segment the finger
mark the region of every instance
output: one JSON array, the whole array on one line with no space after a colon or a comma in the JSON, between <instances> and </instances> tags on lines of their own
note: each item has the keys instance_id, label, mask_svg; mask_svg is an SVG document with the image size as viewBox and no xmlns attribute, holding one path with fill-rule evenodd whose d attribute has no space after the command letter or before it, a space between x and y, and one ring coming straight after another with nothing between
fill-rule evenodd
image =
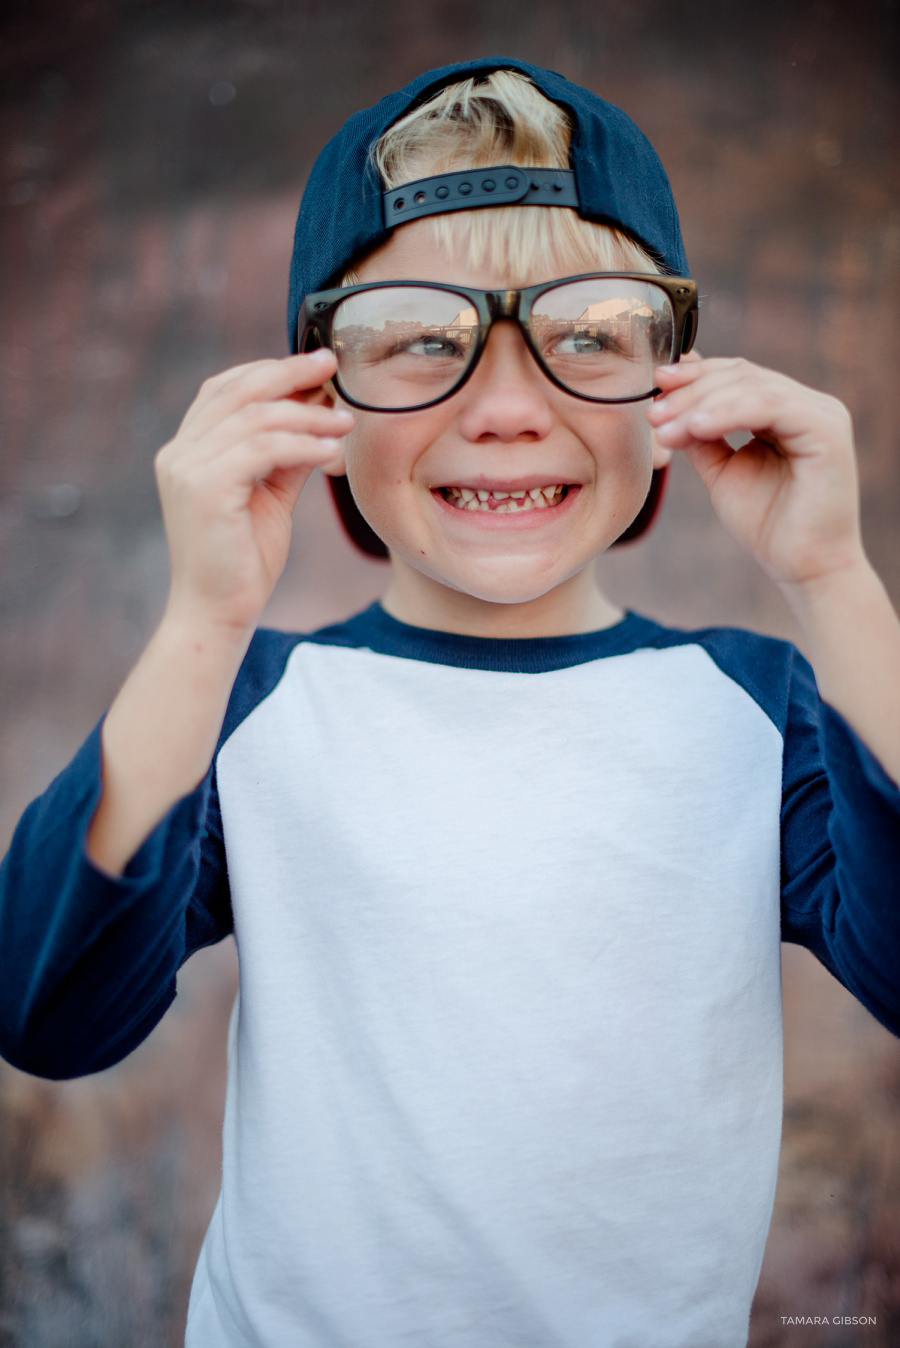
<instances>
[{"instance_id":1,"label":"finger","mask_svg":"<svg viewBox=\"0 0 900 1348\"><path fill-rule=\"evenodd\" d=\"M337 406L337 396L332 380L328 379L321 387L298 391L287 395L288 399L308 405L316 404L333 408ZM344 410L350 410L345 404Z\"/></svg>"},{"instance_id":2,"label":"finger","mask_svg":"<svg viewBox=\"0 0 900 1348\"><path fill-rule=\"evenodd\" d=\"M355 423L354 415L347 410L316 403L300 402L288 398L273 402L255 402L239 407L221 424L223 430L236 439L264 431L285 430L300 434L332 436L345 436Z\"/></svg>"},{"instance_id":3,"label":"finger","mask_svg":"<svg viewBox=\"0 0 900 1348\"><path fill-rule=\"evenodd\" d=\"M690 383L699 377L718 370L734 369L748 362L742 362L740 358L704 357L695 349L680 358L676 363L656 366L654 370L654 377L659 387L666 390Z\"/></svg>"},{"instance_id":4,"label":"finger","mask_svg":"<svg viewBox=\"0 0 900 1348\"><path fill-rule=\"evenodd\" d=\"M194 422L198 416L222 391L225 387L244 375L274 365L274 360L267 359L248 362L219 372L206 378L201 384L196 396L183 417L180 430Z\"/></svg>"},{"instance_id":5,"label":"finger","mask_svg":"<svg viewBox=\"0 0 900 1348\"><path fill-rule=\"evenodd\" d=\"M284 431L316 437L344 437L354 425L354 417L345 409L336 409L326 405L299 403L289 398L274 402L253 402L239 407L195 440L181 438L172 443L169 456L173 461L188 460L198 466L216 459L233 447L260 434L276 431Z\"/></svg>"},{"instance_id":6,"label":"finger","mask_svg":"<svg viewBox=\"0 0 900 1348\"><path fill-rule=\"evenodd\" d=\"M697 407L717 389L734 390L739 387L741 376L740 370L734 365L712 366L707 363L705 368L696 372L689 381L680 384L655 397L649 406L647 414L651 424L658 426L684 416L693 408Z\"/></svg>"},{"instance_id":7,"label":"finger","mask_svg":"<svg viewBox=\"0 0 900 1348\"><path fill-rule=\"evenodd\" d=\"M303 407L290 402L266 405L254 404L239 410L197 443L172 441L156 455L155 466L161 492L213 501L224 494L244 502L255 481L280 466L293 467L305 462L310 468L331 462L341 447L348 428L332 409Z\"/></svg>"},{"instance_id":8,"label":"finger","mask_svg":"<svg viewBox=\"0 0 900 1348\"><path fill-rule=\"evenodd\" d=\"M335 436L322 438L278 430L263 432L234 446L208 467L211 484L217 481L224 486L231 484L251 488L257 481L270 478L277 470L289 470L304 467L311 469L331 461L340 449L343 441Z\"/></svg>"},{"instance_id":9,"label":"finger","mask_svg":"<svg viewBox=\"0 0 900 1348\"><path fill-rule=\"evenodd\" d=\"M777 450L782 441L809 429L811 409L804 406L790 408L784 399L782 390L774 385L738 383L727 380L706 386L702 394L655 426L659 442L669 448L684 448L690 440L706 441L720 439L735 432L749 432L767 441Z\"/></svg>"},{"instance_id":10,"label":"finger","mask_svg":"<svg viewBox=\"0 0 900 1348\"><path fill-rule=\"evenodd\" d=\"M724 440L705 442L693 440L683 446L683 454L690 462L707 488L711 488L717 477L737 452Z\"/></svg>"},{"instance_id":11,"label":"finger","mask_svg":"<svg viewBox=\"0 0 900 1348\"><path fill-rule=\"evenodd\" d=\"M288 357L268 359L247 364L213 377L206 383L212 393L226 392L244 397L255 397L260 388L272 391L270 396L279 397L286 396L295 390L315 387L334 374L337 363L335 353L326 347L313 352L296 354Z\"/></svg>"},{"instance_id":12,"label":"finger","mask_svg":"<svg viewBox=\"0 0 900 1348\"><path fill-rule=\"evenodd\" d=\"M336 369L336 359L332 351L324 348L312 353L296 355L282 359L254 362L214 376L203 384L196 400L186 415L182 426L196 432L234 409L250 402L292 397L317 389L333 377Z\"/></svg>"},{"instance_id":13,"label":"finger","mask_svg":"<svg viewBox=\"0 0 900 1348\"><path fill-rule=\"evenodd\" d=\"M197 509L207 516L219 516L243 510L249 506L258 487L273 482L282 489L294 493L294 499L315 467L328 467L343 444L339 439L320 439L283 432L267 432L233 447L200 471L193 465L184 465L163 477L160 492L162 499L181 509Z\"/></svg>"},{"instance_id":14,"label":"finger","mask_svg":"<svg viewBox=\"0 0 900 1348\"><path fill-rule=\"evenodd\" d=\"M280 467L273 470L266 478L261 480L257 485L267 490L284 504L287 509L293 512L303 488L314 469L306 464L291 468Z\"/></svg>"}]
</instances>

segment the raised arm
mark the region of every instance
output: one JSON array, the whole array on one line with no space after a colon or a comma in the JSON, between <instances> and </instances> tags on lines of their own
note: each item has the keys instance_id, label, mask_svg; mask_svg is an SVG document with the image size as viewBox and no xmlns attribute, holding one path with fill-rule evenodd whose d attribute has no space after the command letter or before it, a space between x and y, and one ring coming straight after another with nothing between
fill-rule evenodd
<instances>
[{"instance_id":1,"label":"raised arm","mask_svg":"<svg viewBox=\"0 0 900 1348\"><path fill-rule=\"evenodd\" d=\"M821 697L841 714L896 782L900 780L900 622L882 583L865 555L860 531L858 483L851 417L837 399L745 360L687 358L676 365L658 368L658 383L666 395L656 399L647 413L661 445L684 452L708 488L713 506L728 531L751 552L779 588L803 629ZM754 439L735 451L723 437L738 431L750 431Z\"/></svg>"},{"instance_id":2,"label":"raised arm","mask_svg":"<svg viewBox=\"0 0 900 1348\"><path fill-rule=\"evenodd\" d=\"M68 766L24 813L0 868L0 1055L23 1070L56 1079L86 1074L118 1062L152 1030L175 996L175 975L189 952L224 936L230 928L227 880L213 760L234 683L260 614L288 556L292 507L316 463L329 464L348 421L321 404L335 358L328 354L261 362L228 372L205 384L174 439L157 457L157 473L172 564L172 584L163 620L108 712Z\"/></svg>"},{"instance_id":3,"label":"raised arm","mask_svg":"<svg viewBox=\"0 0 900 1348\"><path fill-rule=\"evenodd\" d=\"M900 623L882 584L865 556L860 533L857 475L850 415L838 400L745 361L688 357L678 365L658 370L659 386L667 391L647 413L661 445L684 452L708 488L714 508L729 531L750 550L782 592L804 631L812 670L797 657L785 743L782 821L782 935L811 949L888 1030L900 1036L900 785ZM733 450L723 437L736 431L751 431L753 440Z\"/></svg>"},{"instance_id":4,"label":"raised arm","mask_svg":"<svg viewBox=\"0 0 900 1348\"><path fill-rule=\"evenodd\" d=\"M323 352L255 363L226 372L205 383L174 439L157 454L156 471L172 567L170 595L162 622L111 707L102 728L103 791L87 837L87 851L97 867L117 875L143 839L179 798L198 785L209 768L233 682L260 615L286 562L290 542L292 510L315 464L327 465L352 422L352 415L313 402L334 370L334 354Z\"/></svg>"}]
</instances>

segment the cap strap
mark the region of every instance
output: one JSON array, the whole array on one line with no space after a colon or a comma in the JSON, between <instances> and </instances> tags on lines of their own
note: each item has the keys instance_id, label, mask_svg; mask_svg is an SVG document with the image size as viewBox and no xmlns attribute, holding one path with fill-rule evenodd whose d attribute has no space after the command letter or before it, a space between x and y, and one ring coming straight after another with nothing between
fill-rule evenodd
<instances>
[{"instance_id":1,"label":"cap strap","mask_svg":"<svg viewBox=\"0 0 900 1348\"><path fill-rule=\"evenodd\" d=\"M567 169L536 169L508 165L476 170L448 173L421 179L383 193L384 225L388 228L424 216L464 209L512 204L580 207L574 171Z\"/></svg>"}]
</instances>

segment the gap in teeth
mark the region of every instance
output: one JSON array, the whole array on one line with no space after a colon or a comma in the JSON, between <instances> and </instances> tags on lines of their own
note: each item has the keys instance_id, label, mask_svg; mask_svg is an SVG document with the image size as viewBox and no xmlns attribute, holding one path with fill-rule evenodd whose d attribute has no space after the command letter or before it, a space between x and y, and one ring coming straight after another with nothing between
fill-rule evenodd
<instances>
[{"instance_id":1,"label":"gap in teeth","mask_svg":"<svg viewBox=\"0 0 900 1348\"><path fill-rule=\"evenodd\" d=\"M563 483L524 491L508 492L504 491L490 492L480 489L449 487L440 488L444 497L458 509L480 510L495 513L509 513L524 510L547 508L560 502L567 493L568 487Z\"/></svg>"}]
</instances>

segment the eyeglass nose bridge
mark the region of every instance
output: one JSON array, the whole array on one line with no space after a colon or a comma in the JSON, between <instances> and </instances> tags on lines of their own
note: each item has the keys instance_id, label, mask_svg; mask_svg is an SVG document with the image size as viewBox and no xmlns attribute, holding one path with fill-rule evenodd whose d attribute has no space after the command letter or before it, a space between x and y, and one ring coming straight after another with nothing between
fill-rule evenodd
<instances>
[{"instance_id":1,"label":"eyeglass nose bridge","mask_svg":"<svg viewBox=\"0 0 900 1348\"><path fill-rule=\"evenodd\" d=\"M483 325L480 339L477 343L468 369L457 387L467 381L481 361L491 332L498 320L512 322L518 330L530 358L544 377L549 378L551 383L556 382L544 366L535 349L529 327L531 308L525 301L526 292L518 289L507 289L503 291L482 291L489 317L488 323Z\"/></svg>"},{"instance_id":2,"label":"eyeglass nose bridge","mask_svg":"<svg viewBox=\"0 0 900 1348\"><path fill-rule=\"evenodd\" d=\"M515 318L519 316L519 304L521 292L517 290L507 290L499 294L498 317L509 318Z\"/></svg>"},{"instance_id":3,"label":"eyeglass nose bridge","mask_svg":"<svg viewBox=\"0 0 900 1348\"><path fill-rule=\"evenodd\" d=\"M469 378L479 363L484 352L488 338L497 320L508 320L515 324L524 340L530 354L543 374L547 374L534 352L527 328L527 321L523 318L522 309L523 292L515 289L494 292L488 291L483 292L489 316L489 322L482 330L482 334L465 378Z\"/></svg>"},{"instance_id":4,"label":"eyeglass nose bridge","mask_svg":"<svg viewBox=\"0 0 900 1348\"><path fill-rule=\"evenodd\" d=\"M488 311L492 320L503 319L518 319L520 311L520 305L521 291L512 289L494 292L488 291L484 293Z\"/></svg>"},{"instance_id":5,"label":"eyeglass nose bridge","mask_svg":"<svg viewBox=\"0 0 900 1348\"><path fill-rule=\"evenodd\" d=\"M519 329L526 341L526 345L531 346L527 329L527 323L522 314L522 291L514 289L484 293L490 320L484 333L478 353L479 358L494 324L497 320L507 320L513 322Z\"/></svg>"}]
</instances>

